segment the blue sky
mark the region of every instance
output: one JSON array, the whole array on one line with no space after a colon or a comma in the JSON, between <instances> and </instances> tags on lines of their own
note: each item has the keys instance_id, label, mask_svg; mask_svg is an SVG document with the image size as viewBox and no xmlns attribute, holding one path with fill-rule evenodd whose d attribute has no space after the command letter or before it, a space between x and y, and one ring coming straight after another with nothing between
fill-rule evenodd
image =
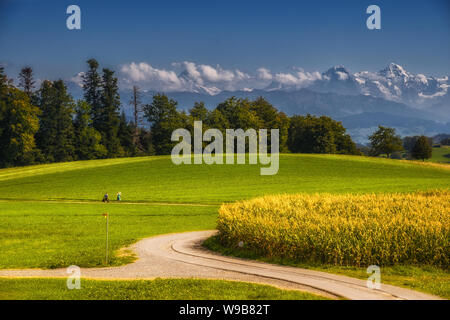
<instances>
[{"instance_id":1,"label":"blue sky","mask_svg":"<svg viewBox=\"0 0 450 320\"><path fill-rule=\"evenodd\" d=\"M225 70L239 70L250 75L260 68L265 68L277 73L295 67L310 71L324 71L334 65L343 65L354 72L363 70L378 71L392 61L402 65L410 72L438 76L450 75L450 1L353 1L349 0L343 1L248 1L193 1L84 1L78 0L66 1L0 0L0 61L11 74L26 64L32 65L38 77L66 79L85 69L86 58L95 57L104 65L118 70L125 64L144 62L158 70L170 70L174 68L173 63L187 61L205 65L219 66ZM82 14L82 30L71 31L66 28L66 7L71 4L79 4ZM371 30L366 29L366 7L372 3L381 7L382 30Z\"/></svg>"}]
</instances>

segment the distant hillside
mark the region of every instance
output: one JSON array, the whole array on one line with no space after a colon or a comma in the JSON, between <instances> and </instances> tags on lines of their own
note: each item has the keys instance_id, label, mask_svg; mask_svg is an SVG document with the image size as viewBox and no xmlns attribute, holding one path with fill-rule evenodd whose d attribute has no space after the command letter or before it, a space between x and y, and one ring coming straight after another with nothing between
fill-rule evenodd
<instances>
[{"instance_id":1,"label":"distant hillside","mask_svg":"<svg viewBox=\"0 0 450 320\"><path fill-rule=\"evenodd\" d=\"M225 91L213 96L205 94L184 92L166 93L169 97L177 101L180 109L189 110L196 102L203 101L207 107L211 109L221 102L231 97L255 99L261 95L277 108L289 115L300 114L326 115L344 122L350 133L357 142L366 143L368 135L379 125L391 126L397 128L400 135L416 135L425 134L430 136L444 132L450 132L450 125L438 122L442 118L429 112L412 108L404 104L364 95L342 95L334 93L321 93L306 89L301 89L294 91L267 91L261 90L229 92ZM146 103L150 102L155 92L147 92L143 94L142 101ZM131 101L131 91L122 91L122 101ZM131 117L132 111L130 105L124 105L127 114Z\"/></svg>"},{"instance_id":2,"label":"distant hillside","mask_svg":"<svg viewBox=\"0 0 450 320\"><path fill-rule=\"evenodd\" d=\"M215 108L218 104L231 97L255 99L260 96L264 97L277 108L289 115L300 114L326 115L343 121L352 136L357 142L366 143L368 135L379 125L395 127L400 135L419 135L423 134L431 136L441 133L450 133L449 125L450 119L448 108L448 99L447 95L435 99L438 104L426 109L417 109L405 104L369 95L355 94L344 95L330 92L319 92L304 88L294 90L274 89L270 91L264 90L238 91L222 91L215 95L196 92L171 92L165 93L171 98L177 101L180 109L188 111L197 102L203 101L209 109ZM120 90L122 106L130 120L132 119L132 108L129 103L132 95L131 90ZM150 103L156 91L147 91L142 94L142 103ZM82 98L82 92L80 86L70 86L70 90L76 98Z\"/></svg>"},{"instance_id":3,"label":"distant hillside","mask_svg":"<svg viewBox=\"0 0 450 320\"><path fill-rule=\"evenodd\" d=\"M428 120L407 116L401 116L378 112L372 113L365 113L344 117L338 118L348 130L351 135L356 141L364 143L367 142L367 136L376 129L378 125L382 125L396 128L398 134L402 136L407 136L422 135L433 136L442 132L450 132L450 123L443 124Z\"/></svg>"}]
</instances>

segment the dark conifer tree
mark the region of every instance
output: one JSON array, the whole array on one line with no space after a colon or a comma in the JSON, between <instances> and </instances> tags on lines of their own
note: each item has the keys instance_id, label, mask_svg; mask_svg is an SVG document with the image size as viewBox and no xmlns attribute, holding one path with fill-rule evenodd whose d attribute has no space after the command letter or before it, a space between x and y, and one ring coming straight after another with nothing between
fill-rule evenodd
<instances>
[{"instance_id":1,"label":"dark conifer tree","mask_svg":"<svg viewBox=\"0 0 450 320\"><path fill-rule=\"evenodd\" d=\"M432 157L432 147L427 137L423 136L420 136L417 140L412 150L412 157L415 159L419 159L423 161Z\"/></svg>"},{"instance_id":2,"label":"dark conifer tree","mask_svg":"<svg viewBox=\"0 0 450 320\"><path fill-rule=\"evenodd\" d=\"M27 67L22 68L20 73L19 74L19 86L23 88L24 91L31 99L33 91L35 83L33 76L33 71L31 67L29 66L25 66Z\"/></svg>"},{"instance_id":3,"label":"dark conifer tree","mask_svg":"<svg viewBox=\"0 0 450 320\"><path fill-rule=\"evenodd\" d=\"M120 120L119 116L120 102L120 96L118 90L117 80L112 70L105 68L103 71L101 97L101 112L98 117L96 129L102 134L102 144L108 149L108 157L115 157L123 155L123 151L118 134ZM94 126L95 128L95 121Z\"/></svg>"},{"instance_id":4,"label":"dark conifer tree","mask_svg":"<svg viewBox=\"0 0 450 320\"><path fill-rule=\"evenodd\" d=\"M134 123L126 121L126 114L122 111L120 118L118 134L122 148L124 149L124 155L129 156L136 155L137 149L135 146L135 128Z\"/></svg>"},{"instance_id":5,"label":"dark conifer tree","mask_svg":"<svg viewBox=\"0 0 450 320\"><path fill-rule=\"evenodd\" d=\"M73 98L67 93L67 89L63 81L59 80L52 82L46 80L43 83L37 97L38 105L42 112L40 119L40 128L36 135L38 146L47 161L52 162L69 161L73 160L75 155L74 138L74 133L72 119L74 108Z\"/></svg>"},{"instance_id":6,"label":"dark conifer tree","mask_svg":"<svg viewBox=\"0 0 450 320\"><path fill-rule=\"evenodd\" d=\"M198 120L204 122L208 119L210 113L208 109L206 108L204 103L202 102L195 102L195 103L192 109L189 110L189 112L191 116L194 120Z\"/></svg>"},{"instance_id":7,"label":"dark conifer tree","mask_svg":"<svg viewBox=\"0 0 450 320\"><path fill-rule=\"evenodd\" d=\"M94 128L98 129L100 123L100 119L102 112L101 89L101 77L97 71L99 64L95 59L90 59L87 61L88 67L88 71L82 76L83 80L84 99L91 107L91 115L93 122Z\"/></svg>"},{"instance_id":8,"label":"dark conifer tree","mask_svg":"<svg viewBox=\"0 0 450 320\"><path fill-rule=\"evenodd\" d=\"M141 149L142 147L139 142L139 126L141 123L141 114L142 110L141 103L141 94L140 89L137 85L133 86L133 95L132 99L130 103L133 107L134 127L133 138L133 142L135 145L137 149Z\"/></svg>"}]
</instances>

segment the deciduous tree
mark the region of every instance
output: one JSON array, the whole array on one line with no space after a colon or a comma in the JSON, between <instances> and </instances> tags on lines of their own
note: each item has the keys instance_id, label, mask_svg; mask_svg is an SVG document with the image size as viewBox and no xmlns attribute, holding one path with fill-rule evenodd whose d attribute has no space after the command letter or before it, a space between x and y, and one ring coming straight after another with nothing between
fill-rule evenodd
<instances>
[{"instance_id":1,"label":"deciduous tree","mask_svg":"<svg viewBox=\"0 0 450 320\"><path fill-rule=\"evenodd\" d=\"M337 153L344 154L360 154L350 136L346 134L346 130L343 126L342 123L325 116L317 117L308 114L305 116L293 116L290 120L290 125L288 133L288 147L291 152L300 153L322 153L333 154Z\"/></svg>"},{"instance_id":2,"label":"deciduous tree","mask_svg":"<svg viewBox=\"0 0 450 320\"><path fill-rule=\"evenodd\" d=\"M22 91L13 87L11 82L4 73L3 68L0 68L0 163L1 166L23 165L33 163L37 151L36 149L34 136L39 127L39 121L38 116L40 112L39 108L30 103L30 98Z\"/></svg>"},{"instance_id":3,"label":"deciduous tree","mask_svg":"<svg viewBox=\"0 0 450 320\"><path fill-rule=\"evenodd\" d=\"M152 103L144 106L144 114L146 118L151 124L151 131L154 147L156 154L170 154L175 143L171 141L172 132L176 129L181 128L186 128L186 123L180 114L177 110L177 102L169 98L163 94L157 94L153 96Z\"/></svg>"},{"instance_id":4,"label":"deciduous tree","mask_svg":"<svg viewBox=\"0 0 450 320\"><path fill-rule=\"evenodd\" d=\"M400 137L395 134L395 129L387 127L379 126L377 131L370 135L369 138L371 148L370 153L372 156L376 156L384 154L389 158L392 153L396 151L400 151L403 150L402 141Z\"/></svg>"},{"instance_id":5,"label":"deciduous tree","mask_svg":"<svg viewBox=\"0 0 450 320\"><path fill-rule=\"evenodd\" d=\"M76 107L76 114L74 122L75 138L75 146L77 159L84 160L101 158L105 158L107 155L106 147L101 144L101 134L92 126L91 111L91 107L85 100L79 100Z\"/></svg>"},{"instance_id":6,"label":"deciduous tree","mask_svg":"<svg viewBox=\"0 0 450 320\"><path fill-rule=\"evenodd\" d=\"M412 150L412 157L415 159L420 159L424 161L425 160L431 158L432 154L432 147L430 143L429 142L428 138L422 135L417 140Z\"/></svg>"}]
</instances>

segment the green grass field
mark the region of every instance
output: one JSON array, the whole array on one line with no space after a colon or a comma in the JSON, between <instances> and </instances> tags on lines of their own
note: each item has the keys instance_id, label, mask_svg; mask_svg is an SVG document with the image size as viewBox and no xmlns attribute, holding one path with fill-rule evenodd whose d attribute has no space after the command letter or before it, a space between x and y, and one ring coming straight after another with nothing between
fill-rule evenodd
<instances>
[{"instance_id":1,"label":"green grass field","mask_svg":"<svg viewBox=\"0 0 450 320\"><path fill-rule=\"evenodd\" d=\"M446 146L442 146L440 147L433 147L432 157L428 160L426 161L441 163L450 163L450 147Z\"/></svg>"},{"instance_id":2,"label":"green grass field","mask_svg":"<svg viewBox=\"0 0 450 320\"><path fill-rule=\"evenodd\" d=\"M141 204L140 205L91 203L82 204L70 203L32 202L0 202L0 241L2 249L0 253L0 268L32 268L36 267L47 268L66 267L73 264L83 267L94 267L104 264L105 232L105 218L101 215L104 211L109 213L110 265L118 265L132 261L132 256L114 257L114 251L135 242L141 238L159 234L210 229L214 229L217 212L217 206L175 206Z\"/></svg>"},{"instance_id":3,"label":"green grass field","mask_svg":"<svg viewBox=\"0 0 450 320\"><path fill-rule=\"evenodd\" d=\"M66 279L0 279L0 300L121 300L226 300L325 300L325 297L294 290L282 290L271 286L240 282L216 280L170 279L119 281L82 280L80 290L68 290L66 286Z\"/></svg>"},{"instance_id":4,"label":"green grass field","mask_svg":"<svg viewBox=\"0 0 450 320\"><path fill-rule=\"evenodd\" d=\"M260 176L259 171L260 165L173 165L169 157L157 157L105 160L105 164L98 160L73 163L73 167L68 164L55 164L19 169L0 169L0 199L23 200L65 200L100 201L105 191L113 196L120 190L124 201L141 202L212 203L219 204L225 201L233 201L262 195L279 193L320 192L340 193L349 192L357 193L422 190L432 188L448 187L450 178L450 170L446 170L407 162L384 159L350 156L324 155L281 155L279 174L272 176Z\"/></svg>"},{"instance_id":5,"label":"green grass field","mask_svg":"<svg viewBox=\"0 0 450 320\"><path fill-rule=\"evenodd\" d=\"M44 268L65 267L72 264L87 267L101 266L104 253L104 232L105 222L101 214L107 211L110 215L110 257L120 248L147 236L175 232L215 229L218 204L267 194L328 192L334 193L403 192L450 187L450 170L446 167L436 167L426 164L420 165L410 162L375 158L329 155L281 155L279 173L274 176L259 176L260 165L173 165L169 157L147 157L85 161L5 169L0 169L0 268ZM101 203L102 196L107 191L113 199L117 191L122 192L123 203ZM132 261L132 256L116 256L109 261L114 266Z\"/></svg>"}]
</instances>

